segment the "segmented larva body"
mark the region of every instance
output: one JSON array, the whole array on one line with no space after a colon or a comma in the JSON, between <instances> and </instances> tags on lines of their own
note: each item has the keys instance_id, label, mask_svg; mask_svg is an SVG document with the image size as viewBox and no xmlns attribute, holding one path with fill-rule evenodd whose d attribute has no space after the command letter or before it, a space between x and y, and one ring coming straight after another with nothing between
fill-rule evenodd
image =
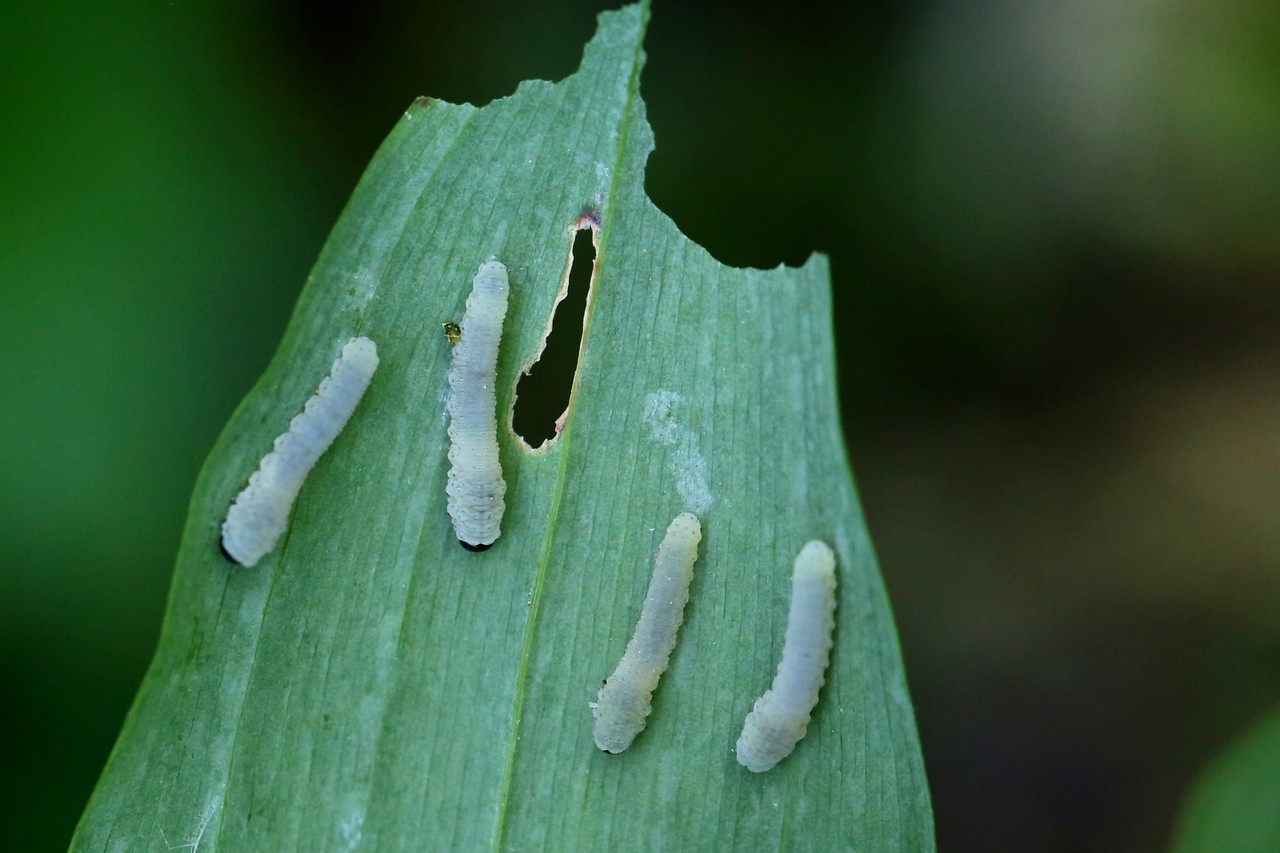
<instances>
[{"instance_id":1,"label":"segmented larva body","mask_svg":"<svg viewBox=\"0 0 1280 853\"><path fill-rule=\"evenodd\" d=\"M791 601L783 653L771 688L757 700L747 717L736 745L737 761L751 771L759 773L769 770L791 753L805 733L823 683L833 639L836 579L834 552L821 541L810 541L801 550L794 563Z\"/></svg>"},{"instance_id":2,"label":"segmented larva body","mask_svg":"<svg viewBox=\"0 0 1280 853\"><path fill-rule=\"evenodd\" d=\"M375 342L366 337L357 337L346 343L331 370L301 412L291 420L288 430L275 440L273 450L263 457L258 468L230 507L222 527L222 548L227 555L240 564L251 567L274 548L287 526L293 504L309 472L342 430L365 392L379 363Z\"/></svg>"},{"instance_id":3,"label":"segmented larva body","mask_svg":"<svg viewBox=\"0 0 1280 853\"><path fill-rule=\"evenodd\" d=\"M447 481L448 509L459 542L470 551L486 550L500 536L506 486L499 461L496 414L496 369L498 350L508 303L509 284L506 266L492 259L479 266L461 323L461 336L454 346L449 381L451 391L448 406L450 421L448 432L451 443L448 455L451 465Z\"/></svg>"},{"instance_id":4,"label":"segmented larva body","mask_svg":"<svg viewBox=\"0 0 1280 853\"><path fill-rule=\"evenodd\" d=\"M701 534L700 521L692 514L684 511L672 521L659 548L653 573L636 630L619 664L598 694L598 701L594 708L594 741L601 750L615 754L626 750L645 727L647 717L651 710L651 696L668 664L682 623Z\"/></svg>"}]
</instances>

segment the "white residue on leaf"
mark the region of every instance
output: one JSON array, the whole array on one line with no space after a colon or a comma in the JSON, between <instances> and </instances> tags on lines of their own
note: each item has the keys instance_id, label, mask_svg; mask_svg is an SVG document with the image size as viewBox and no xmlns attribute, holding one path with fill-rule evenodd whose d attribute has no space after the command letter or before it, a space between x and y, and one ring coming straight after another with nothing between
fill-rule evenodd
<instances>
[{"instance_id":1,"label":"white residue on leaf","mask_svg":"<svg viewBox=\"0 0 1280 853\"><path fill-rule=\"evenodd\" d=\"M185 836L185 840L180 842L171 842L162 828L160 830L161 838L166 850L189 850L193 853L197 853L206 831L213 817L220 811L223 801L223 795L220 789L211 795L206 802L206 806L199 816L195 827L191 833Z\"/></svg>"},{"instance_id":2,"label":"white residue on leaf","mask_svg":"<svg viewBox=\"0 0 1280 853\"><path fill-rule=\"evenodd\" d=\"M342 842L346 850L354 850L358 848L362 840L363 834L362 830L365 817L365 810L362 804L346 810L340 818L338 827Z\"/></svg>"},{"instance_id":3,"label":"white residue on leaf","mask_svg":"<svg viewBox=\"0 0 1280 853\"><path fill-rule=\"evenodd\" d=\"M673 448L667 459L667 467L674 479L685 509L701 515L710 509L713 499L708 483L707 464L699 449L694 431L680 421L678 410L683 400L680 394L670 390L661 389L646 395L643 417L644 422L650 431L651 439Z\"/></svg>"}]
</instances>

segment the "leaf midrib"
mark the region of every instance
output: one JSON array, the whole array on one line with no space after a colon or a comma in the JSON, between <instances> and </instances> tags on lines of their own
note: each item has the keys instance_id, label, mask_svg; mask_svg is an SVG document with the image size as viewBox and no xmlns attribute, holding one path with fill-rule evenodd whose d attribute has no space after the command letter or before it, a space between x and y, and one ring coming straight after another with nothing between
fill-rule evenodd
<instances>
[{"instance_id":1,"label":"leaf midrib","mask_svg":"<svg viewBox=\"0 0 1280 853\"><path fill-rule=\"evenodd\" d=\"M549 508L550 514L534 580L517 673L507 751L502 772L491 849L497 853L503 849L507 824L509 800L514 781L526 693L533 656L533 647L539 629L542 598L563 499L575 419L569 414L560 438L561 446L556 482ZM581 367L587 348L599 289L596 285L605 265L610 219L613 214L622 172L621 161L630 138L635 112L643 39L649 16L649 3L642 2L642 17L636 41L628 83L626 103L613 159L613 176L598 232L599 244L596 248L593 274L590 280L577 361L566 411L572 413L578 396Z\"/></svg>"}]
</instances>

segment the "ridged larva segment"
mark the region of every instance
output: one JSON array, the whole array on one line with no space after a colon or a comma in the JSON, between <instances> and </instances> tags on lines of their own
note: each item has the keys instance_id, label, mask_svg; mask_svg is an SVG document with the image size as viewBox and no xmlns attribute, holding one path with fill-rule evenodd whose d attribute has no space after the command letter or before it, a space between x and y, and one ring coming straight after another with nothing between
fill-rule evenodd
<instances>
[{"instance_id":1,"label":"ridged larva segment","mask_svg":"<svg viewBox=\"0 0 1280 853\"><path fill-rule=\"evenodd\" d=\"M342 430L365 392L379 363L376 344L367 337L356 337L344 346L328 377L321 382L315 394L292 420L287 431L275 440L273 450L263 457L257 469L231 506L222 527L222 548L231 558L250 568L274 548L287 526L293 504L309 472Z\"/></svg>"},{"instance_id":2,"label":"ridged larva segment","mask_svg":"<svg viewBox=\"0 0 1280 853\"><path fill-rule=\"evenodd\" d=\"M682 623L701 536L700 522L695 515L684 511L672 521L659 548L653 573L636 630L615 670L599 693L595 709L594 741L601 750L615 754L626 750L645 727L651 708L652 694L668 664Z\"/></svg>"},{"instance_id":3,"label":"ridged larva segment","mask_svg":"<svg viewBox=\"0 0 1280 853\"><path fill-rule=\"evenodd\" d=\"M771 688L757 700L747 717L736 745L737 761L751 771L759 773L769 770L790 754L805 733L824 680L833 640L836 578L834 553L824 542L810 541L801 550L794 563L791 601L783 653Z\"/></svg>"},{"instance_id":4,"label":"ridged larva segment","mask_svg":"<svg viewBox=\"0 0 1280 853\"><path fill-rule=\"evenodd\" d=\"M447 456L451 464L447 481L448 509L458 539L468 550L485 550L500 536L506 487L499 460L496 413L496 369L498 350L508 303L509 284L506 266L495 260L489 260L479 267L461 324L461 336L453 348L452 366L449 374L450 394L448 406L450 448Z\"/></svg>"}]
</instances>

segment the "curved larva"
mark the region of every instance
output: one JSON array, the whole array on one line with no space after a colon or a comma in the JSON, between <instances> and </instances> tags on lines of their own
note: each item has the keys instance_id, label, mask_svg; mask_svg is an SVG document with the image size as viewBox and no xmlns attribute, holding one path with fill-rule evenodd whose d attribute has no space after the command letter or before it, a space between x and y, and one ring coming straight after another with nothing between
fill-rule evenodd
<instances>
[{"instance_id":1,"label":"curved larva","mask_svg":"<svg viewBox=\"0 0 1280 853\"><path fill-rule=\"evenodd\" d=\"M645 727L645 720L651 710L651 696L667 666L681 626L701 534L700 521L692 514L684 511L671 522L656 557L654 571L635 633L617 667L598 694L598 701L594 708L594 741L601 750L615 754L626 750Z\"/></svg>"},{"instance_id":2,"label":"curved larva","mask_svg":"<svg viewBox=\"0 0 1280 853\"><path fill-rule=\"evenodd\" d=\"M470 551L484 551L500 536L506 486L498 456L495 389L497 354L507 307L509 287L506 266L495 260L489 260L479 267L461 324L461 337L454 346L449 381L451 390L448 406L450 421L448 432L451 442L448 457L451 464L447 481L448 509L459 542Z\"/></svg>"},{"instance_id":3,"label":"curved larva","mask_svg":"<svg viewBox=\"0 0 1280 853\"><path fill-rule=\"evenodd\" d=\"M835 557L830 547L819 541L810 541L801 550L794 563L791 601L783 654L771 688L757 700L746 719L736 746L737 761L752 772L766 772L789 755L804 736L821 687L824 683L834 627L835 591Z\"/></svg>"},{"instance_id":4,"label":"curved larva","mask_svg":"<svg viewBox=\"0 0 1280 853\"><path fill-rule=\"evenodd\" d=\"M287 525L293 504L308 473L344 427L363 395L379 362L375 343L367 337L356 337L344 346L328 377L321 382L314 396L306 403L302 412L293 418L287 431L275 440L273 450L263 457L258 468L231 506L222 527L222 546L227 555L240 564L251 567L273 549Z\"/></svg>"}]
</instances>

